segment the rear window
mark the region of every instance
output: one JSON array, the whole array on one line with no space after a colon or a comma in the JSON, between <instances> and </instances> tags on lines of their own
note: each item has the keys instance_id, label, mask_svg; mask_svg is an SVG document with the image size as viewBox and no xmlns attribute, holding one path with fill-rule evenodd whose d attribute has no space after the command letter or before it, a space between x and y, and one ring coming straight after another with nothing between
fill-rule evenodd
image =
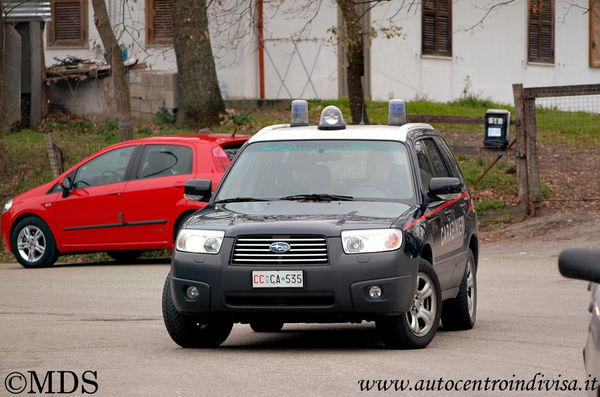
<instances>
[{"instance_id":1,"label":"rear window","mask_svg":"<svg viewBox=\"0 0 600 397\"><path fill-rule=\"evenodd\" d=\"M237 144L233 145L221 146L231 161L233 159L239 150L241 148L242 144Z\"/></svg>"}]
</instances>

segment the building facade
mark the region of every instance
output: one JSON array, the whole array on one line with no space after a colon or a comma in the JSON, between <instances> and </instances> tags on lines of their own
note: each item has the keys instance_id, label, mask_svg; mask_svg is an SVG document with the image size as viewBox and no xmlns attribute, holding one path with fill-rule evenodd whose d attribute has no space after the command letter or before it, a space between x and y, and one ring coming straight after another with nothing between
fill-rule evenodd
<instances>
[{"instance_id":1,"label":"building facade","mask_svg":"<svg viewBox=\"0 0 600 397\"><path fill-rule=\"evenodd\" d=\"M364 88L368 97L378 100L422 98L437 101L450 101L466 94L512 104L512 83L522 83L526 86L541 86L597 83L600 78L600 2L596 0L517 0L501 5L499 1L447 0L426 0L411 2L394 0L382 2L363 11L366 36ZM344 49L336 38L336 27L342 24L341 13L333 0L297 2L291 1L246 0L239 1L212 2L209 12L209 22L219 81L224 95L227 99L337 98L346 94ZM172 44L172 0L107 0L110 16L123 46L127 47L128 57L142 61L155 73L176 73L176 62ZM93 22L93 12L90 0L52 0L53 21L45 29L46 65L69 55L96 60L102 60L103 48ZM399 28L391 38L385 38L390 26Z\"/></svg>"}]
</instances>

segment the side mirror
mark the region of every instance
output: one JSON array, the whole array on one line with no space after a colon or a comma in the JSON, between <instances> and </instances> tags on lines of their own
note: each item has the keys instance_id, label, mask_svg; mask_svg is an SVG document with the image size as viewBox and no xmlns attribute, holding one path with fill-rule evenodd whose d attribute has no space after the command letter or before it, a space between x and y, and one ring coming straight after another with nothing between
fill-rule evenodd
<instances>
[{"instance_id":1,"label":"side mirror","mask_svg":"<svg viewBox=\"0 0 600 397\"><path fill-rule=\"evenodd\" d=\"M73 183L71 177L67 177L69 176L65 177L61 183L62 189L63 187L62 193L62 197L64 198L68 197L69 193L73 186Z\"/></svg>"},{"instance_id":2,"label":"side mirror","mask_svg":"<svg viewBox=\"0 0 600 397\"><path fill-rule=\"evenodd\" d=\"M564 277L584 280L596 283L600 283L600 250L584 249L565 249L560 253L558 261L559 271Z\"/></svg>"},{"instance_id":3,"label":"side mirror","mask_svg":"<svg viewBox=\"0 0 600 397\"><path fill-rule=\"evenodd\" d=\"M429 194L434 196L437 195L451 194L460 193L462 190L462 184L460 179L451 177L436 177L430 179L429 186Z\"/></svg>"},{"instance_id":4,"label":"side mirror","mask_svg":"<svg viewBox=\"0 0 600 397\"><path fill-rule=\"evenodd\" d=\"M212 181L209 179L191 179L185 182L184 189L184 198L191 201L197 201L208 202L212 195Z\"/></svg>"}]
</instances>

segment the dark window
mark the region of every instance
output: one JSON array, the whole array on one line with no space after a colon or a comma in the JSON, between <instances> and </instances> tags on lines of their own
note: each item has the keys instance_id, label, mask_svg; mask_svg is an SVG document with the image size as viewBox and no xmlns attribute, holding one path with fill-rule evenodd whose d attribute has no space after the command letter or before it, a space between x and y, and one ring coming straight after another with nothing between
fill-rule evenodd
<instances>
[{"instance_id":1,"label":"dark window","mask_svg":"<svg viewBox=\"0 0 600 397\"><path fill-rule=\"evenodd\" d=\"M528 5L528 61L533 62L554 63L554 0L529 0Z\"/></svg>"},{"instance_id":2,"label":"dark window","mask_svg":"<svg viewBox=\"0 0 600 397\"><path fill-rule=\"evenodd\" d=\"M427 55L431 55L452 56L452 5L451 0L422 0L422 54Z\"/></svg>"},{"instance_id":3,"label":"dark window","mask_svg":"<svg viewBox=\"0 0 600 397\"><path fill-rule=\"evenodd\" d=\"M141 165L138 174L138 179L159 177L192 173L193 152L191 148L186 146L172 145L147 145L142 156Z\"/></svg>"},{"instance_id":4,"label":"dark window","mask_svg":"<svg viewBox=\"0 0 600 397\"><path fill-rule=\"evenodd\" d=\"M84 188L121 182L125 181L125 174L130 160L136 146L130 146L128 147L116 149L101 155L91 160L80 167L76 173L74 183L74 188Z\"/></svg>"},{"instance_id":5,"label":"dark window","mask_svg":"<svg viewBox=\"0 0 600 397\"><path fill-rule=\"evenodd\" d=\"M423 139L415 142L415 148L417 155L422 184L427 193L429 190L429 182L432 177L446 177L450 176L447 169L437 148L432 139Z\"/></svg>"},{"instance_id":6,"label":"dark window","mask_svg":"<svg viewBox=\"0 0 600 397\"><path fill-rule=\"evenodd\" d=\"M146 40L147 44L173 44L173 0L146 0Z\"/></svg>"},{"instance_id":7,"label":"dark window","mask_svg":"<svg viewBox=\"0 0 600 397\"><path fill-rule=\"evenodd\" d=\"M435 140L445 162L449 169L451 176L462 180L462 174L459 166L457 161L444 139L440 137L436 137Z\"/></svg>"},{"instance_id":8,"label":"dark window","mask_svg":"<svg viewBox=\"0 0 600 397\"><path fill-rule=\"evenodd\" d=\"M48 37L47 35L48 46L58 47L63 46L87 46L88 4L87 0L52 0L51 4L52 14L52 21L48 26Z\"/></svg>"}]
</instances>

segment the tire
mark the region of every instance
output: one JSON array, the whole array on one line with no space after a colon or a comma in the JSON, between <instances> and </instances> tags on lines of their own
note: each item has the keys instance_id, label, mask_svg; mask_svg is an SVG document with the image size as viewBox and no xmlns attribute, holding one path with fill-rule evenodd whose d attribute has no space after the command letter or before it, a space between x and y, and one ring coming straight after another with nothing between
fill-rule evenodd
<instances>
[{"instance_id":1,"label":"tire","mask_svg":"<svg viewBox=\"0 0 600 397\"><path fill-rule=\"evenodd\" d=\"M414 349L426 347L434 337L438 327L441 313L441 292L438 278L431 264L425 259L421 259L417 275L417 287L414 298L414 302L409 312L396 316L390 316L382 317L376 320L376 327L380 337L387 347L399 349Z\"/></svg>"},{"instance_id":2,"label":"tire","mask_svg":"<svg viewBox=\"0 0 600 397\"><path fill-rule=\"evenodd\" d=\"M281 331L284 324L282 321L274 319L276 320L259 320L250 322L250 326L254 332L260 333L265 332L270 332L272 333Z\"/></svg>"},{"instance_id":3,"label":"tire","mask_svg":"<svg viewBox=\"0 0 600 397\"><path fill-rule=\"evenodd\" d=\"M46 223L40 218L33 216L22 219L16 226L11 236L11 248L18 262L25 268L39 268L52 266L58 258L59 254L54 238L50 229Z\"/></svg>"},{"instance_id":4,"label":"tire","mask_svg":"<svg viewBox=\"0 0 600 397\"><path fill-rule=\"evenodd\" d=\"M118 263L124 263L124 264L128 263L135 262L139 256L143 253L143 251L131 250L129 251L108 251L107 254Z\"/></svg>"},{"instance_id":5,"label":"tire","mask_svg":"<svg viewBox=\"0 0 600 397\"><path fill-rule=\"evenodd\" d=\"M442 311L442 322L444 330L467 330L472 329L476 321L477 295L476 267L473 253L469 249L466 268L460 285L458 295L454 298L446 300L443 304Z\"/></svg>"},{"instance_id":6,"label":"tire","mask_svg":"<svg viewBox=\"0 0 600 397\"><path fill-rule=\"evenodd\" d=\"M163 319L167 330L170 336L175 343L184 348L205 348L216 347L223 343L230 334L233 324L232 320L221 316L217 316L205 318L197 318L179 313L176 309L173 302L171 294L170 283L170 273L166 278L163 290L162 305Z\"/></svg>"}]
</instances>

